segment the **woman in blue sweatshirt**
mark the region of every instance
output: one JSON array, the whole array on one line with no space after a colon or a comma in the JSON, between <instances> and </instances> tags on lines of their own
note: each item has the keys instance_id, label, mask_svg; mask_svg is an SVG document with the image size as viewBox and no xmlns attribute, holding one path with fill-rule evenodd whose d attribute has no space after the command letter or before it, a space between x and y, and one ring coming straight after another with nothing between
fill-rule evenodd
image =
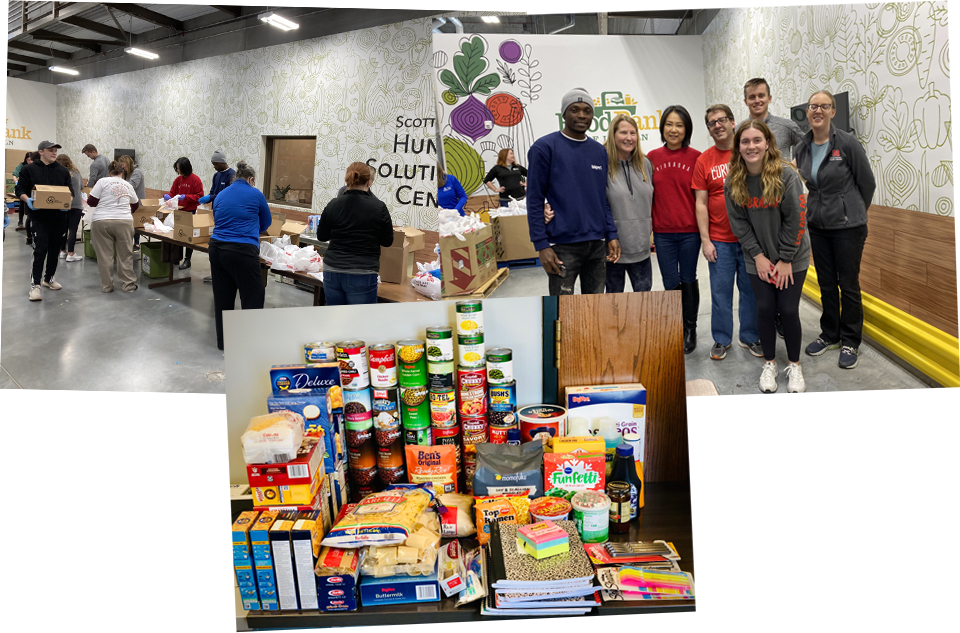
<instances>
[{"instance_id":1,"label":"woman in blue sweatshirt","mask_svg":"<svg viewBox=\"0 0 960 633\"><path fill-rule=\"evenodd\" d=\"M214 231L209 241L209 258L212 276L218 350L224 350L222 315L223 310L233 310L238 290L242 309L262 309L264 305L264 289L259 257L260 234L271 225L271 214L266 198L255 186L255 170L242 161L237 164L236 179L233 184L220 192L213 203Z\"/></svg>"},{"instance_id":2,"label":"woman in blue sweatshirt","mask_svg":"<svg viewBox=\"0 0 960 633\"><path fill-rule=\"evenodd\" d=\"M438 204L441 208L457 210L460 215L464 216L464 207L467 202L468 198L466 193L456 177L445 173L442 167L438 164L437 166Z\"/></svg>"}]
</instances>

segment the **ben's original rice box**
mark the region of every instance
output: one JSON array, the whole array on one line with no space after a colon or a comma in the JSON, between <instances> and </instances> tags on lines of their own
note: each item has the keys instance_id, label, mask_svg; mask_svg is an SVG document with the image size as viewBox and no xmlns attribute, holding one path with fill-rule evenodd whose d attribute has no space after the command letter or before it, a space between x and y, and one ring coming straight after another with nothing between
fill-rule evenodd
<instances>
[{"instance_id":1,"label":"ben's original rice box","mask_svg":"<svg viewBox=\"0 0 960 633\"><path fill-rule=\"evenodd\" d=\"M615 419L619 433L638 433L641 438L640 455L644 455L645 429L645 418L647 399L647 390L639 383L624 383L611 385L566 387L566 404L568 412L568 421L577 418L585 418L593 428L599 428L598 422L602 417Z\"/></svg>"},{"instance_id":2,"label":"ben's original rice box","mask_svg":"<svg viewBox=\"0 0 960 633\"><path fill-rule=\"evenodd\" d=\"M559 488L570 491L603 491L605 487L605 457L604 453L583 455L570 453L546 453L544 457L544 490Z\"/></svg>"}]
</instances>

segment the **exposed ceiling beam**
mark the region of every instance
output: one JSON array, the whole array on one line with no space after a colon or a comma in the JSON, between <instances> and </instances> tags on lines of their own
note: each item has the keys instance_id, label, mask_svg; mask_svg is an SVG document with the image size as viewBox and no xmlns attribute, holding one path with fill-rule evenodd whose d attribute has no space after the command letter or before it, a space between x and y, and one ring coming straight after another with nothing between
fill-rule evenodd
<instances>
[{"instance_id":1,"label":"exposed ceiling beam","mask_svg":"<svg viewBox=\"0 0 960 633\"><path fill-rule=\"evenodd\" d=\"M78 38L74 38L55 33L52 33L41 30L33 33L32 36L37 39L55 42L61 44L85 49L97 53L102 52L101 44L108 43L98 40L94 40Z\"/></svg>"},{"instance_id":2,"label":"exposed ceiling beam","mask_svg":"<svg viewBox=\"0 0 960 633\"><path fill-rule=\"evenodd\" d=\"M34 30L57 23L63 18L78 14L90 10L90 3L77 2L73 3L58 3L57 12L52 11L46 12L43 16L33 15L25 31L22 24L19 31L12 31L8 33L8 39L28 34ZM63 8L62 4L69 4Z\"/></svg>"},{"instance_id":3,"label":"exposed ceiling beam","mask_svg":"<svg viewBox=\"0 0 960 633\"><path fill-rule=\"evenodd\" d=\"M47 65L47 60L38 58L21 55L8 51L7 57L9 60L21 62L29 64L43 65Z\"/></svg>"},{"instance_id":4,"label":"exposed ceiling beam","mask_svg":"<svg viewBox=\"0 0 960 633\"><path fill-rule=\"evenodd\" d=\"M213 8L224 13L226 13L234 17L240 17L242 12L242 7L238 6L214 5L209 5Z\"/></svg>"},{"instance_id":5,"label":"exposed ceiling beam","mask_svg":"<svg viewBox=\"0 0 960 633\"><path fill-rule=\"evenodd\" d=\"M27 68L26 66L15 64L8 62L7 65L8 70L12 70L20 72L26 72Z\"/></svg>"},{"instance_id":6,"label":"exposed ceiling beam","mask_svg":"<svg viewBox=\"0 0 960 633\"><path fill-rule=\"evenodd\" d=\"M103 3L103 6L108 7L162 27L169 27L181 32L185 30L183 22L148 9L136 4Z\"/></svg>"},{"instance_id":7,"label":"exposed ceiling beam","mask_svg":"<svg viewBox=\"0 0 960 633\"><path fill-rule=\"evenodd\" d=\"M104 35L122 42L126 42L129 38L127 33L121 30L78 16L64 18L62 22Z\"/></svg>"},{"instance_id":8,"label":"exposed ceiling beam","mask_svg":"<svg viewBox=\"0 0 960 633\"><path fill-rule=\"evenodd\" d=\"M692 17L693 13L691 10L674 10L672 11L644 11L622 12L611 12L607 14L611 18L626 18L649 19L676 19L680 20Z\"/></svg>"},{"instance_id":9,"label":"exposed ceiling beam","mask_svg":"<svg viewBox=\"0 0 960 633\"><path fill-rule=\"evenodd\" d=\"M34 53L64 60L72 60L73 58L71 53L52 48L19 41L8 41L8 49L15 49Z\"/></svg>"}]
</instances>

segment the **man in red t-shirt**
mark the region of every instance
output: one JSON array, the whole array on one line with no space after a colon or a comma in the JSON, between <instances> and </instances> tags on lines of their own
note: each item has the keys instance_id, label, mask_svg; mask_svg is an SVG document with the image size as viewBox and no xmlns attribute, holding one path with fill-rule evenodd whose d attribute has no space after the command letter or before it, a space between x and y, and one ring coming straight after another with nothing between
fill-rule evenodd
<instances>
[{"instance_id":1,"label":"man in red t-shirt","mask_svg":"<svg viewBox=\"0 0 960 633\"><path fill-rule=\"evenodd\" d=\"M708 262L712 302L711 325L714 342L710 355L713 360L722 360L731 346L733 333L733 288L735 282L739 292L739 345L758 358L763 356L758 334L756 303L744 261L742 248L730 227L724 196L724 186L733 143L735 122L731 109L722 103L707 108L705 120L709 133L716 144L702 153L694 166L692 186L695 192L696 216L704 255Z\"/></svg>"}]
</instances>

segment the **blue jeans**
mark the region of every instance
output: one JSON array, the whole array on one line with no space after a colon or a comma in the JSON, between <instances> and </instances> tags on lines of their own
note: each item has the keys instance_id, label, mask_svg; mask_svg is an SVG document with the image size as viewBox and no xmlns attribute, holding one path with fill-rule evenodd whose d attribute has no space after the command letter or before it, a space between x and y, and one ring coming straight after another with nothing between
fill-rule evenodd
<instances>
[{"instance_id":1,"label":"blue jeans","mask_svg":"<svg viewBox=\"0 0 960 633\"><path fill-rule=\"evenodd\" d=\"M351 274L323 271L324 292L326 297L326 305L352 305L377 303L377 274Z\"/></svg>"},{"instance_id":2,"label":"blue jeans","mask_svg":"<svg viewBox=\"0 0 960 633\"><path fill-rule=\"evenodd\" d=\"M607 262L606 267L606 293L622 293L625 288L625 275L629 275L633 292L643 292L650 291L652 287L652 266L650 258L642 261L628 264L613 263Z\"/></svg>"},{"instance_id":3,"label":"blue jeans","mask_svg":"<svg viewBox=\"0 0 960 633\"><path fill-rule=\"evenodd\" d=\"M697 265L701 246L700 233L693 233L654 233L654 241L656 249L657 259L665 290L672 290L678 288L682 282L689 283L696 282Z\"/></svg>"},{"instance_id":4,"label":"blue jeans","mask_svg":"<svg viewBox=\"0 0 960 633\"><path fill-rule=\"evenodd\" d=\"M732 344L733 326L732 306L734 281L739 291L739 340L748 344L759 341L756 300L745 265L742 247L738 242L726 242L712 241L716 251L716 262L708 262L712 302L711 319L712 336L715 342L725 346Z\"/></svg>"}]
</instances>

